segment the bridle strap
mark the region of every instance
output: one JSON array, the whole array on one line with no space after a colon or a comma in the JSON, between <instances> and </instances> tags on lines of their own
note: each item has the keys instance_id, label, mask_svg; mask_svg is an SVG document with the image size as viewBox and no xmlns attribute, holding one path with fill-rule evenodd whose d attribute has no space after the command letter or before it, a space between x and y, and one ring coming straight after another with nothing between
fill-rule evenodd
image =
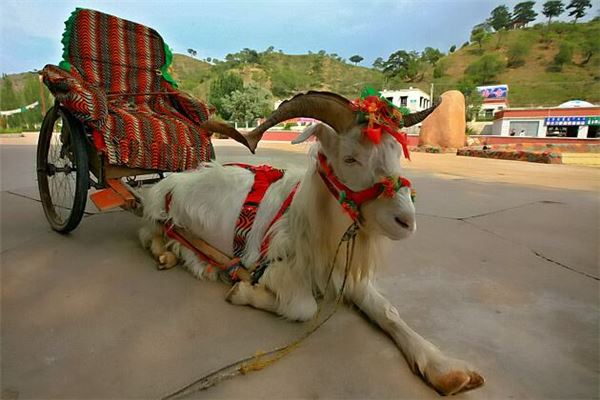
<instances>
[{"instance_id":1,"label":"bridle strap","mask_svg":"<svg viewBox=\"0 0 600 400\"><path fill-rule=\"evenodd\" d=\"M349 216L356 222L360 216L360 208L364 203L377 198L383 195L387 197L393 197L394 193L401 187L407 187L411 188L411 184L408 179L401 177L392 178L390 177L385 178L366 189L359 191L354 191L347 186L335 175L324 154L320 152L318 154L318 165L317 170L322 179L329 191L338 201Z\"/></svg>"}]
</instances>

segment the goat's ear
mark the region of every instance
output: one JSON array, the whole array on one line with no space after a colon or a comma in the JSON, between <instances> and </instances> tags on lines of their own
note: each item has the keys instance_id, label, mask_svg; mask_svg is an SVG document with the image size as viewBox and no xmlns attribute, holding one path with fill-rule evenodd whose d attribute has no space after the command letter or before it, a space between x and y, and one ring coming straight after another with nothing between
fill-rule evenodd
<instances>
[{"instance_id":1,"label":"goat's ear","mask_svg":"<svg viewBox=\"0 0 600 400\"><path fill-rule=\"evenodd\" d=\"M298 137L291 142L293 144L298 144L307 141L310 137L315 136L319 141L325 149L331 148L337 145L339 138L337 133L332 128L325 124L319 123L310 126L305 129Z\"/></svg>"},{"instance_id":2,"label":"goat's ear","mask_svg":"<svg viewBox=\"0 0 600 400\"><path fill-rule=\"evenodd\" d=\"M337 154L337 150L339 147L340 135L332 128L328 125L324 124L318 124L315 130L314 134L317 138L326 154L330 155Z\"/></svg>"}]
</instances>

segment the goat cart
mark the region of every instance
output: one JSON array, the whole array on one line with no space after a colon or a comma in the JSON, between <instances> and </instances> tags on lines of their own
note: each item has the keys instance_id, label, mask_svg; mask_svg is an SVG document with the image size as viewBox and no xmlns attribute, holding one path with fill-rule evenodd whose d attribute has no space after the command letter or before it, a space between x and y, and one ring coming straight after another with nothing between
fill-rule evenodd
<instances>
[{"instance_id":1,"label":"goat cart","mask_svg":"<svg viewBox=\"0 0 600 400\"><path fill-rule=\"evenodd\" d=\"M90 197L101 211L117 207L134 210L138 209L139 203L131 190L124 185L121 178L126 178L127 185L139 186L144 183L152 183L163 177L163 171L132 168L109 164L106 157L97 150L86 127L71 114L67 109L58 102L46 113L39 135L37 151L37 178L40 197L46 217L53 230L63 233L68 233L77 227L83 217L86 206L89 189L98 189ZM153 174L155 178L136 179L137 176L147 176Z\"/></svg>"},{"instance_id":2,"label":"goat cart","mask_svg":"<svg viewBox=\"0 0 600 400\"><path fill-rule=\"evenodd\" d=\"M170 74L171 52L159 34L151 28L113 16L89 9L76 9L67 21L62 41L64 45L63 58L59 66L47 65L41 72L42 80L55 97L55 105L46 113L40 132L37 151L37 174L40 196L47 219L53 229L66 234L78 226L84 213L89 189L97 189L90 197L101 211L117 207L139 211L140 202L132 188L161 179L165 172L175 172L191 169L214 158L214 150L211 143L211 132L218 132L247 145L246 139L229 125L209 119L213 110L204 103L177 89L177 84Z\"/></svg>"}]
</instances>

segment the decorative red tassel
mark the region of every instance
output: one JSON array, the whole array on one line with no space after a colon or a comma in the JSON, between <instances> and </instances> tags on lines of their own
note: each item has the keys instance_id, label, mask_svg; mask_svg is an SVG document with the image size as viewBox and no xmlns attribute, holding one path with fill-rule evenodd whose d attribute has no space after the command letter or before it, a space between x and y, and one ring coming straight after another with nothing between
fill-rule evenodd
<instances>
[{"instance_id":1,"label":"decorative red tassel","mask_svg":"<svg viewBox=\"0 0 600 400\"><path fill-rule=\"evenodd\" d=\"M370 128L366 128L365 133L366 137L370 140L375 144L379 144L381 141L381 128L379 127L376 128L374 127Z\"/></svg>"}]
</instances>

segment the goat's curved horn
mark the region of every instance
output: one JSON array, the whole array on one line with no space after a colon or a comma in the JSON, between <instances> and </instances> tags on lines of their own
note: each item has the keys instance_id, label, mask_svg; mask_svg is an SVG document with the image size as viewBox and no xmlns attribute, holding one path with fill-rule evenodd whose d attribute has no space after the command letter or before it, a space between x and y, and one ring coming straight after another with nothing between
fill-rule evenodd
<instances>
[{"instance_id":1,"label":"goat's curved horn","mask_svg":"<svg viewBox=\"0 0 600 400\"><path fill-rule=\"evenodd\" d=\"M441 103L441 99L437 99L432 106L424 110L418 112L412 113L406 115L402 117L403 123L403 127L409 127L417 124L422 121L434 111Z\"/></svg>"},{"instance_id":2,"label":"goat's curved horn","mask_svg":"<svg viewBox=\"0 0 600 400\"><path fill-rule=\"evenodd\" d=\"M216 132L225 135L234 140L242 144L248 148L253 152L253 150L250 146L247 139L241 133L231 126L223 122L218 121L214 120L207 120L198 125L199 127L206 130L210 132Z\"/></svg>"},{"instance_id":3,"label":"goat's curved horn","mask_svg":"<svg viewBox=\"0 0 600 400\"><path fill-rule=\"evenodd\" d=\"M291 99L283 102L267 119L267 120L245 136L249 144L249 148L253 153L258 143L266 130L281 122L292 118L301 117L313 118L321 121L329 125L338 133L343 133L356 122L356 115L351 106L351 102L342 96L329 92L310 91L303 94L298 94Z\"/></svg>"}]
</instances>

